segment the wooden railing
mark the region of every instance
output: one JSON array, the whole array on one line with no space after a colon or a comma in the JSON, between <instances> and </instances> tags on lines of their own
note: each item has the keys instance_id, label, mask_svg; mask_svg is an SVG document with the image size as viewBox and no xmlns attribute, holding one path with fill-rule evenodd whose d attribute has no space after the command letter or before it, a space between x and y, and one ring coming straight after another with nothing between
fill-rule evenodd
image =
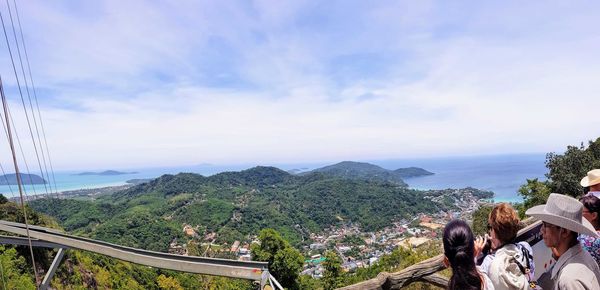
<instances>
[{"instance_id":1,"label":"wooden railing","mask_svg":"<svg viewBox=\"0 0 600 290\"><path fill-rule=\"evenodd\" d=\"M443 288L447 287L449 279L437 273L446 268L443 262L444 258L443 254L439 255L405 268L398 272L392 273L383 272L378 274L375 278L351 285L339 288L341 290L377 290L400 289L409 285L415 282L425 282ZM544 245L537 245L541 240L539 234L539 229L542 223L529 218L523 221L524 227L518 232L516 241L527 241L534 247L534 260L537 260L536 264L546 259L542 256L549 253L544 252ZM535 271L537 277L544 269L537 266L539 272ZM536 248L542 249L536 252Z\"/></svg>"}]
</instances>

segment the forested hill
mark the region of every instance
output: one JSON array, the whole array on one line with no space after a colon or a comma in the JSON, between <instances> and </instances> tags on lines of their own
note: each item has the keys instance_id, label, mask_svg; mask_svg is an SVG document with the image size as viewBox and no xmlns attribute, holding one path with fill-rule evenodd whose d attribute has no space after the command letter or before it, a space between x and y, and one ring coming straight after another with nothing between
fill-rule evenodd
<instances>
[{"instance_id":1,"label":"forested hill","mask_svg":"<svg viewBox=\"0 0 600 290\"><path fill-rule=\"evenodd\" d=\"M43 184L47 183L46 180L41 177L37 175L33 174L20 173L22 184ZM13 173L11 174L0 175L0 185L17 185L17 175Z\"/></svg>"},{"instance_id":2,"label":"forested hill","mask_svg":"<svg viewBox=\"0 0 600 290\"><path fill-rule=\"evenodd\" d=\"M416 177L420 176L433 175L434 173L418 167L410 167L406 168L400 168L393 171L401 176L399 177L405 178Z\"/></svg>"},{"instance_id":3,"label":"forested hill","mask_svg":"<svg viewBox=\"0 0 600 290\"><path fill-rule=\"evenodd\" d=\"M273 228L279 231L292 243L297 244L311 232L317 232L341 222L352 222L360 224L365 230L376 230L387 226L394 220L425 212L431 213L452 208L452 202L436 202L429 196L436 193L411 190L394 183L342 178L317 172L302 176L296 176L273 167L257 167L243 171L223 173L208 177L189 173L182 173L175 175L164 175L151 181L94 201L56 200L41 199L31 202L31 206L40 211L56 217L67 230L120 244L164 251L172 238L181 236L181 228L184 223L197 227L201 233L217 232L219 241L232 241L253 234L264 228Z\"/></svg>"},{"instance_id":4,"label":"forested hill","mask_svg":"<svg viewBox=\"0 0 600 290\"><path fill-rule=\"evenodd\" d=\"M338 163L313 170L303 174L305 175L313 173L321 173L343 178L352 179L358 179L371 181L390 182L406 187L407 185L403 180L401 175L393 171L385 169L376 165L360 162L345 161Z\"/></svg>"}]
</instances>

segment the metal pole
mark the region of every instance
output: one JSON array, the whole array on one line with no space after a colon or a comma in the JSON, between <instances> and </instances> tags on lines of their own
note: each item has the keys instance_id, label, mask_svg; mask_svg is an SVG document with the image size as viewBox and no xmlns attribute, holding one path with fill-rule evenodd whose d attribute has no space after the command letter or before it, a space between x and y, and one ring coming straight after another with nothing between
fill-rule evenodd
<instances>
[{"instance_id":1,"label":"metal pole","mask_svg":"<svg viewBox=\"0 0 600 290\"><path fill-rule=\"evenodd\" d=\"M61 248L60 248L57 253L51 265L42 282L39 287L40 290L47 290L53 277L64 255L64 253L65 249Z\"/></svg>"}]
</instances>

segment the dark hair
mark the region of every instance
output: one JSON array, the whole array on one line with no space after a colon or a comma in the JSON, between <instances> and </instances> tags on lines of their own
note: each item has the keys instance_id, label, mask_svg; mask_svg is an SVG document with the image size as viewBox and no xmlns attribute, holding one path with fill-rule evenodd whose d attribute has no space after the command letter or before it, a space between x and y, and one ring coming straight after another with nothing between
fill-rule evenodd
<instances>
[{"instance_id":1,"label":"dark hair","mask_svg":"<svg viewBox=\"0 0 600 290\"><path fill-rule=\"evenodd\" d=\"M591 213L597 213L598 216L596 221L589 221L595 226L593 227L600 226L600 220L598 220L600 217L600 199L595 196L591 195L586 195L579 199L580 201L587 210Z\"/></svg>"},{"instance_id":2,"label":"dark hair","mask_svg":"<svg viewBox=\"0 0 600 290\"><path fill-rule=\"evenodd\" d=\"M444 229L443 238L444 253L448 260L452 268L452 275L447 289L482 290L482 281L479 272L477 271L474 259L474 237L470 227L467 223L461 220L453 220L446 225Z\"/></svg>"}]
</instances>

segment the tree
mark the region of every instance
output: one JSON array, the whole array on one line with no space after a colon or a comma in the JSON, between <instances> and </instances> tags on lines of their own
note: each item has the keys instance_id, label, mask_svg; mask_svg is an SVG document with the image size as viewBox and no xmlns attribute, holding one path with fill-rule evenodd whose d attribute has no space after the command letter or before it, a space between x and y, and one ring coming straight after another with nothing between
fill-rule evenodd
<instances>
[{"instance_id":1,"label":"tree","mask_svg":"<svg viewBox=\"0 0 600 290\"><path fill-rule=\"evenodd\" d=\"M525 210L537 205L544 204L549 196L551 192L550 185L550 181L540 181L536 178L534 179L527 179L527 183L521 186L518 191L523 198L523 202L519 209L519 214L520 218L525 218Z\"/></svg>"},{"instance_id":2,"label":"tree","mask_svg":"<svg viewBox=\"0 0 600 290\"><path fill-rule=\"evenodd\" d=\"M488 219L492 209L492 207L493 206L486 205L479 207L472 215L472 225L473 233L476 235L485 235L487 232Z\"/></svg>"},{"instance_id":3,"label":"tree","mask_svg":"<svg viewBox=\"0 0 600 290\"><path fill-rule=\"evenodd\" d=\"M157 283L160 288L160 289L173 290L183 290L183 289L177 280L171 277L166 277L165 275L161 274L157 279Z\"/></svg>"},{"instance_id":4,"label":"tree","mask_svg":"<svg viewBox=\"0 0 600 290\"><path fill-rule=\"evenodd\" d=\"M296 278L297 279L304 263L304 259L300 252L290 246L289 246L277 252L275 255L274 261L272 265L272 271L277 274L276 279L283 285L288 285L291 287L297 284Z\"/></svg>"},{"instance_id":5,"label":"tree","mask_svg":"<svg viewBox=\"0 0 600 290\"><path fill-rule=\"evenodd\" d=\"M545 165L548 169L547 177L548 181L540 181L537 179L527 180L527 183L520 187L519 192L524 201L519 210L522 219L526 210L536 205L544 204L551 192L559 193L577 197L583 194L583 189L580 184L581 178L585 176L589 170L596 168L600 168L600 137L594 141L589 141L587 148L583 143L578 146L568 146L566 151L562 154L552 153L547 153Z\"/></svg>"},{"instance_id":6,"label":"tree","mask_svg":"<svg viewBox=\"0 0 600 290\"><path fill-rule=\"evenodd\" d=\"M298 276L303 264L304 258L296 249L292 248L288 242L282 238L280 234L273 229L263 229L259 234L258 239L260 240L260 244L254 244L251 246L251 250L254 260L269 262L269 268L272 272L273 276L282 284L282 286L294 289L298 287L297 280Z\"/></svg>"},{"instance_id":7,"label":"tree","mask_svg":"<svg viewBox=\"0 0 600 290\"><path fill-rule=\"evenodd\" d=\"M335 252L331 251L327 251L325 254L325 261L323 262L323 266L325 270L323 274L323 282L325 290L329 290L337 288L342 285L343 279L343 274L341 266L341 259Z\"/></svg>"},{"instance_id":8,"label":"tree","mask_svg":"<svg viewBox=\"0 0 600 290\"><path fill-rule=\"evenodd\" d=\"M8 248L4 246L0 246L0 265L2 269L0 280L2 289L35 289L35 285L33 279L33 275L30 275L31 268L28 267L25 258L17 254L17 251L13 248Z\"/></svg>"},{"instance_id":9,"label":"tree","mask_svg":"<svg viewBox=\"0 0 600 290\"><path fill-rule=\"evenodd\" d=\"M282 250L286 247L289 246L285 240L281 236L278 232L273 229L264 229L260 231L258 238L260 240L260 244L252 244L251 248L251 252L254 260L265 261L269 263L269 266L273 264L276 253Z\"/></svg>"},{"instance_id":10,"label":"tree","mask_svg":"<svg viewBox=\"0 0 600 290\"><path fill-rule=\"evenodd\" d=\"M546 167L550 170L546 175L550 181L550 187L551 191L576 197L583 194L583 189L579 183L582 177L590 170L596 168L600 168L600 137L593 141L589 141L587 149L582 143L580 146L568 146L564 154L548 153L546 159Z\"/></svg>"}]
</instances>

